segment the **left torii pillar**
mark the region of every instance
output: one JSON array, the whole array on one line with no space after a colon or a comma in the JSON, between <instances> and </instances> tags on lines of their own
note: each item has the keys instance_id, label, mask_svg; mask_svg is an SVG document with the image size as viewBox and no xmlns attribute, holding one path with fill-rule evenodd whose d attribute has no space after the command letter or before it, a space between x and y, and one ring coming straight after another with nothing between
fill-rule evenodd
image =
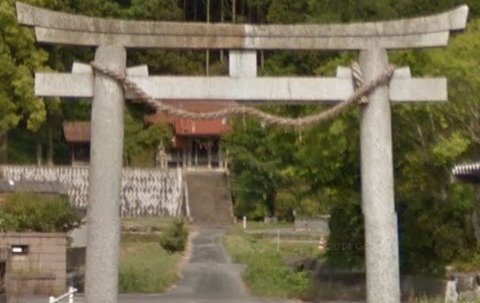
<instances>
[{"instance_id":1,"label":"left torii pillar","mask_svg":"<svg viewBox=\"0 0 480 303\"><path fill-rule=\"evenodd\" d=\"M61 96L93 98L91 118L91 157L89 171L89 200L87 212L87 235L85 297L87 302L117 302L120 237L120 201L122 170L122 158L124 131L124 101L125 97L123 88L115 81L109 77L101 74L94 74L89 65L74 63L72 68L71 81L67 81L61 86L62 91ZM120 74L143 76L148 76L148 68L144 65L126 69L126 51L124 47L116 45L99 45L96 50L95 61L109 69ZM36 81L35 90L37 94L58 95L55 91L54 84L48 78L43 82Z\"/></svg>"},{"instance_id":2,"label":"left torii pillar","mask_svg":"<svg viewBox=\"0 0 480 303\"><path fill-rule=\"evenodd\" d=\"M124 95L123 88L114 80L104 75L96 74L94 78L94 94L91 117L91 163L89 169L89 200L87 212L87 236L85 294L87 302L117 302L120 237L120 199L122 168L122 159L124 128ZM126 51L124 47L116 45L101 45L96 49L95 61L120 74L126 74Z\"/></svg>"},{"instance_id":3,"label":"left torii pillar","mask_svg":"<svg viewBox=\"0 0 480 303\"><path fill-rule=\"evenodd\" d=\"M134 95L125 95L122 86L110 77L98 73L94 74L91 67L85 64L74 63L71 74L61 74L59 78L69 78L60 87L55 84L52 78L47 77L44 81L38 81L38 73L36 77L35 92L41 95L93 98L91 117L91 156L89 170L89 200L87 212L87 239L85 293L86 302L117 302L118 292L118 278L120 239L120 204L122 169L122 158L124 131L124 100ZM126 68L126 51L124 47L117 45L99 45L96 50L95 61L110 70L120 74L144 77L148 76L148 67L144 65Z\"/></svg>"}]
</instances>

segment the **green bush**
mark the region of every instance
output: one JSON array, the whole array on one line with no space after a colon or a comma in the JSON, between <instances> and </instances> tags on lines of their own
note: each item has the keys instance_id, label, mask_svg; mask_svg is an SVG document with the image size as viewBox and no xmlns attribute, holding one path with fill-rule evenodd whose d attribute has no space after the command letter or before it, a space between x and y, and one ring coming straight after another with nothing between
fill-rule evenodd
<instances>
[{"instance_id":1,"label":"green bush","mask_svg":"<svg viewBox=\"0 0 480 303\"><path fill-rule=\"evenodd\" d=\"M52 195L25 193L16 193L7 195L4 203L0 205L0 231L4 232L8 231L21 232L66 232L81 225L82 217L81 213L70 205L67 196L59 195Z\"/></svg>"},{"instance_id":2,"label":"green bush","mask_svg":"<svg viewBox=\"0 0 480 303\"><path fill-rule=\"evenodd\" d=\"M184 252L187 241L188 235L188 230L185 223L184 219L176 219L171 223L165 231L161 234L160 239L160 244L163 249L170 253L179 252Z\"/></svg>"}]
</instances>

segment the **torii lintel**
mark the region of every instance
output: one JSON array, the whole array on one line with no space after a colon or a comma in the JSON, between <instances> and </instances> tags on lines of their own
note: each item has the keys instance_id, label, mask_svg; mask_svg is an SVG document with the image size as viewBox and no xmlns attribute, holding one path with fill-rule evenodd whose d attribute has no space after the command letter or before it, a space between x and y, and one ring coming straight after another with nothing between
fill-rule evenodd
<instances>
[{"instance_id":1,"label":"torii lintel","mask_svg":"<svg viewBox=\"0 0 480 303\"><path fill-rule=\"evenodd\" d=\"M130 48L200 49L258 49L337 50L359 50L372 48L395 49L404 49L446 46L450 31L461 30L467 26L468 7L464 5L450 11L432 16L381 22L321 25L312 24L306 25L266 25L212 24L144 21L129 21L80 16L43 9L18 2L16 4L19 23L34 27L38 42L90 46L106 44L115 44Z\"/></svg>"}]
</instances>

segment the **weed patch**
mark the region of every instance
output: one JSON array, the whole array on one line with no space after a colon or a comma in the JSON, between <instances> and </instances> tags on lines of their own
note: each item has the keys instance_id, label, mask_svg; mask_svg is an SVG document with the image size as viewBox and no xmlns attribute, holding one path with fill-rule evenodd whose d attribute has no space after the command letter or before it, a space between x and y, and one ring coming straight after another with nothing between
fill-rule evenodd
<instances>
[{"instance_id":1,"label":"weed patch","mask_svg":"<svg viewBox=\"0 0 480 303\"><path fill-rule=\"evenodd\" d=\"M177 219L151 218L144 218L140 219L131 219L123 220L124 230L129 230L134 232L122 234L121 252L119 274L119 291L123 293L159 293L163 292L173 285L178 279L178 266L183 256L181 253L186 244L188 235L188 228L184 222ZM159 244L163 241L167 241L166 248ZM183 248L176 250L170 247L179 248L183 245ZM156 232L161 230L161 235ZM140 232L147 230L151 232Z\"/></svg>"},{"instance_id":2,"label":"weed patch","mask_svg":"<svg viewBox=\"0 0 480 303\"><path fill-rule=\"evenodd\" d=\"M183 256L178 253L171 254L162 249L157 241L149 241L145 242L137 241L122 243L122 253L119 272L119 291L123 293L158 293L163 292L178 280L177 265Z\"/></svg>"},{"instance_id":3,"label":"weed patch","mask_svg":"<svg viewBox=\"0 0 480 303\"><path fill-rule=\"evenodd\" d=\"M295 272L285 264L285 259L294 256L312 256L315 252L315 248L311 245L307 246L303 245L281 245L278 250L275 243L270 240L249 235L241 231L237 230L227 234L224 239L223 242L233 262L246 264L247 268L244 273L243 278L252 293L259 296L290 298L297 298L302 297L307 291L309 284L309 278L307 273L303 272Z\"/></svg>"}]
</instances>

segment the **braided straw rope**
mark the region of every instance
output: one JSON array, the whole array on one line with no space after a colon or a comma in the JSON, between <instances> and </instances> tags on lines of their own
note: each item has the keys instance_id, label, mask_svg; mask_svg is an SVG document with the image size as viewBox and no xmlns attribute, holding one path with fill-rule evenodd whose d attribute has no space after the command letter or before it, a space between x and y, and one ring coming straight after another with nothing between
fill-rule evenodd
<instances>
[{"instance_id":1,"label":"braided straw rope","mask_svg":"<svg viewBox=\"0 0 480 303\"><path fill-rule=\"evenodd\" d=\"M135 94L141 102L145 103L159 111L163 111L170 115L180 118L196 120L203 120L218 119L238 115L247 115L255 118L266 124L278 125L285 127L291 127L299 129L318 124L336 117L354 102L361 103L369 102L366 96L375 90L376 88L389 82L394 73L394 66L390 65L379 77L365 85L363 81L359 65L354 63L352 66L352 73L356 90L348 99L333 106L329 109L320 113L298 118L292 118L282 117L264 112L256 108L252 107L241 106L222 109L214 112L202 113L191 112L171 106L151 97L135 83L124 75L115 72L105 68L95 62L90 62L94 71L105 75L113 79Z\"/></svg>"}]
</instances>

